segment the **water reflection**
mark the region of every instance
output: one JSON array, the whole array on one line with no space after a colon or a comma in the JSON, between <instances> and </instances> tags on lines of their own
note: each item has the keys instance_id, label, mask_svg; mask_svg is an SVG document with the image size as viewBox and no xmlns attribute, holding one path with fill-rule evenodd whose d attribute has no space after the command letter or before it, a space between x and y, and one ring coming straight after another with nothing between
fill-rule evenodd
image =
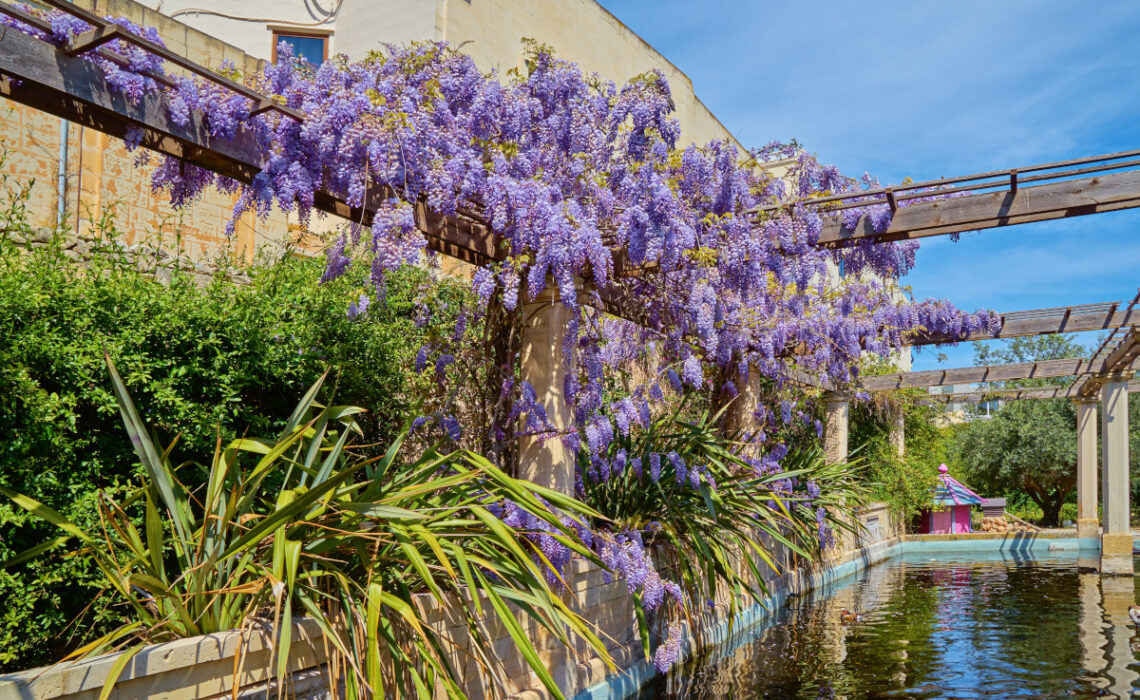
<instances>
[{"instance_id":1,"label":"water reflection","mask_svg":"<svg viewBox=\"0 0 1140 700\"><path fill-rule=\"evenodd\" d=\"M991 698L1130 697L1140 689L1140 668L1136 655L1140 640L1126 612L1135 599L1134 580L1079 573L1077 557L1033 559L1025 558L963 561L909 557L869 569L854 583L791 603L768 629L752 632L712 657L691 661L644 691L641 698L731 699L738 698ZM863 621L845 625L839 620L841 607L860 613Z\"/></svg>"}]
</instances>

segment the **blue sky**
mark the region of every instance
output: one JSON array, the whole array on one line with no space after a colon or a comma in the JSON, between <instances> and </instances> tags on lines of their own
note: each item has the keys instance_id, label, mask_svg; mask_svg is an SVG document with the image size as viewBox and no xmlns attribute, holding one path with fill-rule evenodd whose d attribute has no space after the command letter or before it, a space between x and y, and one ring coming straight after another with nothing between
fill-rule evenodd
<instances>
[{"instance_id":1,"label":"blue sky","mask_svg":"<svg viewBox=\"0 0 1140 700\"><path fill-rule=\"evenodd\" d=\"M933 2L735 2L724 0L600 0L605 7L691 77L698 96L747 147L792 138L851 175L869 171L888 184L909 176L922 180L1140 148L1140 2L979 1ZM956 243L942 237L924 241L915 270L904 279L917 297L943 297L966 309L1018 310L1133 298L1140 283L1140 209L966 234ZM915 355L915 369L972 365L973 348L966 344L954 348L928 349ZM938 353L949 355L939 366Z\"/></svg>"}]
</instances>

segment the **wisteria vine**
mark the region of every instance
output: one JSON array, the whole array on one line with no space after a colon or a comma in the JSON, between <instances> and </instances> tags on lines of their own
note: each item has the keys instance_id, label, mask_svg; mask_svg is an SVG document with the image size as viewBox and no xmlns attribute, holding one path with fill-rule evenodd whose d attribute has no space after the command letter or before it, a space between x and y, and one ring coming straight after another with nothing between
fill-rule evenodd
<instances>
[{"instance_id":1,"label":"wisteria vine","mask_svg":"<svg viewBox=\"0 0 1140 700\"><path fill-rule=\"evenodd\" d=\"M834 251L816 246L826 213L812 198L875 187L873 178L851 179L793 144L774 143L743 153L727 140L683 146L668 83L659 72L649 72L618 86L532 45L525 68L502 76L481 74L470 57L440 42L387 47L357 62L338 55L315 67L295 58L282 43L277 62L256 75L239 76L230 65L219 69L303 115L303 121L272 111L252 115L253 102L208 80L163 74L162 60L118 39L103 47L123 58L116 62L91 51L83 56L103 68L109 85L133 101L162 90L175 123L201 119L212 137L229 138L243 130L265 153L264 167L246 184L164 156L153 177L154 188L168 191L175 206L186 206L212 185L237 194L233 221L249 210L265 216L274 206L310 223L319 193L330 193L352 206L373 208L370 226L353 223L328 248L325 280L336 278L353 265L369 265L372 289L348 306L350 317L366 313L373 297L383 295L385 273L423 258L426 244L414 214L417 204L444 216L467 215L484 222L499 247L502 259L473 273L474 320L517 323L525 306L549 288L573 313L561 351L571 368L563 388L575 422L555 432L542 413L533 388L517 373L518 341L501 348L494 388L502 397L485 439L499 444L522 433L549 433L591 456L580 479L602 479L614 469L660 470L660 461L613 464L603 457L615 434L648 424L673 392L704 391L721 400L734 400L756 372L779 386L794 368L812 371L823 381L850 382L864 353L886 356L900 348L907 335L920 330L954 338L995 325L988 312L964 313L943 300L909 301L898 290L897 280L914 265L917 242L871 243ZM748 408L758 427L747 436L758 445L756 472L777 470L782 448L772 440L777 425L793 421L791 406L768 399ZM635 533L621 533L597 547L634 584L648 557ZM65 42L90 27L66 13L51 12L51 35L6 17L2 21L48 41ZM443 341L423 349L415 364L444 381L456 351ZM631 360L646 365L645 379L618 398L607 399L608 381ZM891 223L887 206L870 204L841 214L848 228L864 217L880 232ZM637 318L616 319L601 313L603 295L634 300ZM465 430L452 412L417 419L417 431L432 422L454 440ZM123 28L161 44L156 31L114 19ZM675 658L679 636L672 629L661 659ZM635 585L652 587L654 599L669 589L643 576Z\"/></svg>"}]
</instances>

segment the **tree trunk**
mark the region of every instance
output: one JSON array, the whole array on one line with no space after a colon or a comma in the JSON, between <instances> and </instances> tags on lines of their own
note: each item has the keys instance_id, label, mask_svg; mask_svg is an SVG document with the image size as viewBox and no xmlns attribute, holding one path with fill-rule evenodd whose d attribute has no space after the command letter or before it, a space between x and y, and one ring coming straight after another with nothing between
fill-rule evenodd
<instances>
[{"instance_id":1,"label":"tree trunk","mask_svg":"<svg viewBox=\"0 0 1140 700\"><path fill-rule=\"evenodd\" d=\"M1062 507L1071 491L1071 489L1057 489L1049 495L1041 505L1043 513L1041 525L1045 527L1059 527L1059 514Z\"/></svg>"}]
</instances>

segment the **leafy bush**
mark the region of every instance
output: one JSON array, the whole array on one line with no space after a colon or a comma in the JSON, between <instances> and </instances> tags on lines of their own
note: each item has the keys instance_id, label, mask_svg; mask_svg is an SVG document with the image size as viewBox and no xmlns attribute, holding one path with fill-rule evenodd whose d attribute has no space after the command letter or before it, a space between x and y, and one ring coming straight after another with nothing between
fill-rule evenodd
<instances>
[{"instance_id":1,"label":"leafy bush","mask_svg":"<svg viewBox=\"0 0 1140 700\"><path fill-rule=\"evenodd\" d=\"M578 638L613 666L604 644L545 582L551 568L524 532L506 526L494 513L508 501L544 527L544 534L594 560L565 520L596 515L568 497L511 478L474 453L426 453L412 463L401 462L402 435L379 457L357 455L349 443L363 409L342 406L318 407L314 402L324 376L306 393L276 440L239 438L224 446L219 441L201 489L183 485L195 463L176 468L154 442L109 357L107 363L124 425L146 471L145 484L119 501L107 494L98 494L100 528L92 535L34 499L0 488L16 504L64 532L15 559L28 559L75 538L81 546L76 554L93 559L103 576L103 594L126 608L121 625L72 654L79 657L123 649L104 687L110 688L129 659L148 644L234 629L262 628L275 641L277 681L287 674L294 614L314 618L339 653L337 668L350 698L420 696L428 689L445 689L450 697L464 697L458 681L468 669L456 669L450 657L477 665L487 678L503 669L490 640L474 631L470 648L434 631L415 596L424 593L464 615L469 629L477 630L485 605L507 630L533 670L555 698L563 696L506 601L538 620L567 646ZM144 511L141 532L128 511L140 503Z\"/></svg>"},{"instance_id":2,"label":"leafy bush","mask_svg":"<svg viewBox=\"0 0 1140 700\"><path fill-rule=\"evenodd\" d=\"M278 433L295 399L328 366L334 370L320 397L369 408L360 423L367 442L387 443L407 420L420 383L431 381L409 371L419 345L432 329L416 327L414 307L424 297L441 309L467 292L460 281L431 281L425 269L404 268L388 278L386 297L354 320L346 317L346 308L366 284L367 269L350 270L350 277L321 285L322 261L289 257L253 266L246 285L235 285L221 276L201 288L189 274L174 271L168 283L160 283L110 243L117 237L112 225L101 233L103 250L82 266L67 258L61 244L65 231L51 243L24 253L7 236L28 233L17 196L0 218L0 386L0 484L54 508L86 530L98 523L96 493L119 494L136 483L141 472L129 441L117 423L115 403L101 362L104 348L113 356L149 424L165 437L181 436L173 458L210 451L220 435L225 442L244 432L257 435ZM83 560L38 561L0 573L0 600L8 601L0 613L0 670L15 670L56 659L85 638L67 625L98 591L98 572ZM0 508L0 560L48 538L48 529L4 504ZM92 628L106 630L106 611L97 611Z\"/></svg>"},{"instance_id":3,"label":"leafy bush","mask_svg":"<svg viewBox=\"0 0 1140 700\"><path fill-rule=\"evenodd\" d=\"M895 391L877 400L853 405L849 440L866 462L865 476L872 491L870 497L875 500L886 502L903 522L909 521L923 508L927 506L936 480L938 465L947 461L947 446L950 429L938 425L938 407L920 403L920 394L914 390ZM903 413L904 453L901 458L889 438L891 422L898 411Z\"/></svg>"}]
</instances>

